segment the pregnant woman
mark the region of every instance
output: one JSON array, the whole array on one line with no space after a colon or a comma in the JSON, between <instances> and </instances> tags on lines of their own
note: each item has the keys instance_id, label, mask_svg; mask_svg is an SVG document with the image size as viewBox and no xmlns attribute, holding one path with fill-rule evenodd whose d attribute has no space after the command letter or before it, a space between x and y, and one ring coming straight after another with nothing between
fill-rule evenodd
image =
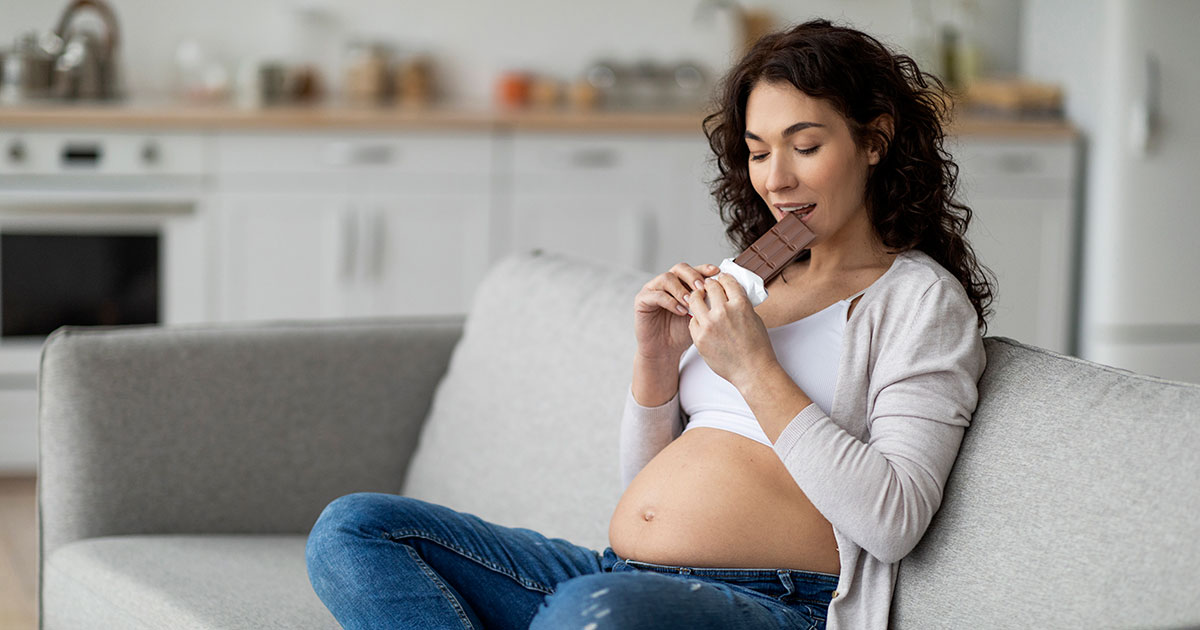
<instances>
[{"instance_id":1,"label":"pregnant woman","mask_svg":"<svg viewBox=\"0 0 1200 630\"><path fill-rule=\"evenodd\" d=\"M597 551L401 496L362 493L340 498L327 508L309 536L309 574L317 593L345 628L646 628L886 628L898 562L918 543L941 502L942 491L974 409L985 359L981 337L992 288L964 237L971 211L953 198L957 168L942 148L946 97L913 63L860 31L816 20L761 39L723 81L718 110L704 121L720 172L713 188L732 242L743 249L792 212L816 235L809 250L769 283L769 299L753 308L740 285L713 265L678 264L647 283L634 299L637 344L632 383L621 424L620 464L627 487L611 518L609 549Z\"/></svg>"}]
</instances>

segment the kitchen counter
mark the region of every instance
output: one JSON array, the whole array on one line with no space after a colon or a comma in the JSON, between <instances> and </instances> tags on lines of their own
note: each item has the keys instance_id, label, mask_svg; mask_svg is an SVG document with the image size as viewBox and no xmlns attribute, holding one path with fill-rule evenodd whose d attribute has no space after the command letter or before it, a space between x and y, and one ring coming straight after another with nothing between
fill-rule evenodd
<instances>
[{"instance_id":1,"label":"kitchen counter","mask_svg":"<svg viewBox=\"0 0 1200 630\"><path fill-rule=\"evenodd\" d=\"M324 130L387 129L563 131L586 132L686 133L699 132L704 113L696 111L644 112L631 111L511 110L430 107L424 108L323 106L244 109L226 105L204 106L160 103L79 104L49 103L0 107L0 127L76 127L114 129L258 130ZM1009 137L1030 139L1075 137L1077 131L1063 120L1024 120L966 115L950 124L951 135Z\"/></svg>"}]
</instances>

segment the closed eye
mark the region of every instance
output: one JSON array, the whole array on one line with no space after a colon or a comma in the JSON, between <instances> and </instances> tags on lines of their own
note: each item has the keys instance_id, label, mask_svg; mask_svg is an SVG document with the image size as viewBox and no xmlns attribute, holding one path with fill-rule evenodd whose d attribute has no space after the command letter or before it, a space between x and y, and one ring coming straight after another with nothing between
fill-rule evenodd
<instances>
[{"instance_id":1,"label":"closed eye","mask_svg":"<svg viewBox=\"0 0 1200 630\"><path fill-rule=\"evenodd\" d=\"M796 152L802 155L811 155L817 152L821 145L817 145L812 147L803 149L797 148ZM770 153L759 153L757 154L751 153L749 157L750 161L757 162L764 160Z\"/></svg>"}]
</instances>

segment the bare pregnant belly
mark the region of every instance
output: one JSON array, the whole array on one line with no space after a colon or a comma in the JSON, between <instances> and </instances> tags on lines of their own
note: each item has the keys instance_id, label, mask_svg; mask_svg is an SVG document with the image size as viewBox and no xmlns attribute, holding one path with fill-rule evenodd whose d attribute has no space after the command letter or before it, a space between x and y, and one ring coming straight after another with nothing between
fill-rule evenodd
<instances>
[{"instance_id":1,"label":"bare pregnant belly","mask_svg":"<svg viewBox=\"0 0 1200 630\"><path fill-rule=\"evenodd\" d=\"M613 513L609 531L610 545L619 556L638 561L679 566L746 568L785 568L838 574L840 565L832 526L809 501L771 448L730 432L704 427L684 433L655 456L629 485Z\"/></svg>"}]
</instances>

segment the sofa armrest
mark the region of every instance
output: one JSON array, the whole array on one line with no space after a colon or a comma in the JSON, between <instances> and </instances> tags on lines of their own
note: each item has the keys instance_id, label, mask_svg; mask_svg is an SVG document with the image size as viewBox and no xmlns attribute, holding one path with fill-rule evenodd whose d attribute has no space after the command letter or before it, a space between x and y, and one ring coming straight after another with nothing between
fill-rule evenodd
<instances>
[{"instance_id":1,"label":"sofa armrest","mask_svg":"<svg viewBox=\"0 0 1200 630\"><path fill-rule=\"evenodd\" d=\"M61 545L79 539L113 535L185 533L307 533L324 506L339 495L355 491L398 492L436 388L462 330L462 318L374 320L173 327L61 328L44 344L40 374L38 500L42 558Z\"/></svg>"}]
</instances>

